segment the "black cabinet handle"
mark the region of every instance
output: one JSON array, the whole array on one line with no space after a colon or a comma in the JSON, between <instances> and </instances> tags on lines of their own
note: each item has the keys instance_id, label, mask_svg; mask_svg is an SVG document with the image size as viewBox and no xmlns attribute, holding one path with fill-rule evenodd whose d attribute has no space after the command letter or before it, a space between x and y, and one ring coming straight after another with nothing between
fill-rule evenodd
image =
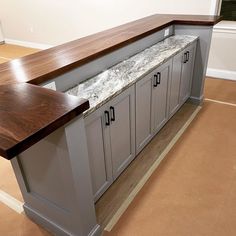
<instances>
[{"instance_id":1,"label":"black cabinet handle","mask_svg":"<svg viewBox=\"0 0 236 236\"><path fill-rule=\"evenodd\" d=\"M161 82L161 73L159 71L157 74L157 84L160 84Z\"/></svg>"},{"instance_id":2,"label":"black cabinet handle","mask_svg":"<svg viewBox=\"0 0 236 236\"><path fill-rule=\"evenodd\" d=\"M158 84L157 79L158 75L156 74L154 75L154 79L153 86L156 87L157 87Z\"/></svg>"},{"instance_id":3,"label":"black cabinet handle","mask_svg":"<svg viewBox=\"0 0 236 236\"><path fill-rule=\"evenodd\" d=\"M189 51L187 51L186 54L186 59L188 63L189 60Z\"/></svg>"},{"instance_id":4,"label":"black cabinet handle","mask_svg":"<svg viewBox=\"0 0 236 236\"><path fill-rule=\"evenodd\" d=\"M111 116L111 121L115 121L115 110L113 106L110 106Z\"/></svg>"},{"instance_id":5,"label":"black cabinet handle","mask_svg":"<svg viewBox=\"0 0 236 236\"><path fill-rule=\"evenodd\" d=\"M110 116L108 111L103 112L105 113L105 125L108 126L110 125Z\"/></svg>"},{"instance_id":6,"label":"black cabinet handle","mask_svg":"<svg viewBox=\"0 0 236 236\"><path fill-rule=\"evenodd\" d=\"M187 61L187 53L184 53L184 59L183 63L186 63Z\"/></svg>"}]
</instances>

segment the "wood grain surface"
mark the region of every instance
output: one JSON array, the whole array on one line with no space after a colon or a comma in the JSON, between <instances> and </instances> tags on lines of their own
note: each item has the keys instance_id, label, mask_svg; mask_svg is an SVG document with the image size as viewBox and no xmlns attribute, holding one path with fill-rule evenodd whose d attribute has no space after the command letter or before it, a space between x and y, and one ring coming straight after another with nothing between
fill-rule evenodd
<instances>
[{"instance_id":1,"label":"wood grain surface","mask_svg":"<svg viewBox=\"0 0 236 236\"><path fill-rule=\"evenodd\" d=\"M58 128L62 126L80 114L85 110L89 108L89 102L79 98L36 86L22 83L23 84L2 85L0 88L0 155L8 159L10 159L45 137Z\"/></svg>"},{"instance_id":2,"label":"wood grain surface","mask_svg":"<svg viewBox=\"0 0 236 236\"><path fill-rule=\"evenodd\" d=\"M5 63L0 65L0 84L27 82L34 84L39 84L95 59L135 41L151 34L170 25L174 24L205 25L207 26L216 24L221 18L217 16L183 15L162 15L156 14L104 31L58 46Z\"/></svg>"}]
</instances>

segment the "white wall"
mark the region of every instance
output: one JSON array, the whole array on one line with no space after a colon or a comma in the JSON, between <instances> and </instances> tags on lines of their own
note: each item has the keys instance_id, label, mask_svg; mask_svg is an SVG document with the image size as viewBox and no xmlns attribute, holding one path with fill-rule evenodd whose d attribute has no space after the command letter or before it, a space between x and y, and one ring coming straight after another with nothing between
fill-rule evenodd
<instances>
[{"instance_id":1,"label":"white wall","mask_svg":"<svg viewBox=\"0 0 236 236\"><path fill-rule=\"evenodd\" d=\"M4 40L2 32L2 28L1 23L0 21L0 42L1 44Z\"/></svg>"},{"instance_id":2,"label":"white wall","mask_svg":"<svg viewBox=\"0 0 236 236\"><path fill-rule=\"evenodd\" d=\"M48 0L0 0L0 17L3 27L3 31L5 38L14 40L27 41L35 43L57 45L69 41L106 29L146 16L157 13L201 14L210 14L212 3L213 0Z\"/></svg>"},{"instance_id":3,"label":"white wall","mask_svg":"<svg viewBox=\"0 0 236 236\"><path fill-rule=\"evenodd\" d=\"M236 22L232 22L222 21L214 27L210 52L209 58L208 65L207 75L214 77L227 79L236 80L236 26Z\"/></svg>"}]
</instances>

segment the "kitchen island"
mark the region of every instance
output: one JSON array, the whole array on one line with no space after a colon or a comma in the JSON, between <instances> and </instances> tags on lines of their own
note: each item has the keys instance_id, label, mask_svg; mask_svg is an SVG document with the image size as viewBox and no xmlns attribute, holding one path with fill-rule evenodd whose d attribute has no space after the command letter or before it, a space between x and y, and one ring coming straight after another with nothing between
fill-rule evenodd
<instances>
[{"instance_id":1,"label":"kitchen island","mask_svg":"<svg viewBox=\"0 0 236 236\"><path fill-rule=\"evenodd\" d=\"M53 232L60 235L100 235L101 231L99 226L96 222L94 203L151 139L187 99L197 104L202 103L204 82L212 32L212 27L221 19L216 16L155 15L130 23L22 58L0 65L0 92L4 98L1 102L0 154L11 161L21 189L25 203L24 208L27 215ZM90 96L75 97L63 93L84 83L89 79L93 78L92 85L96 80L96 75L110 68L120 71L121 64L125 67L135 68L135 62L146 57L141 53L166 41L171 42L171 37L182 39L191 38L190 42L183 45L171 55L163 57L165 52L159 52L159 57L166 58L160 62L155 61L156 57L151 60L146 60L148 69L140 74L129 74L132 81L128 80L127 76L122 79L129 83L121 88L117 83L112 84L112 95L105 98L97 97L102 100L98 104L91 103L90 110L87 99L91 101ZM58 91L52 91L42 87L53 83ZM152 91L141 90L142 86L140 80L151 84L146 87ZM125 75L121 69L122 73L109 78L113 81ZM96 156L104 161L92 162ZM185 81L184 86L181 91L181 81ZM152 104L149 101L151 97L156 102ZM145 123L147 116L152 122ZM138 67L144 69L143 61ZM178 96L173 90L178 87ZM118 116L123 113L128 116ZM100 127L101 132L95 132ZM111 156L117 156L114 161ZM142 104L144 100L148 106ZM81 92L74 94L80 96Z\"/></svg>"}]
</instances>

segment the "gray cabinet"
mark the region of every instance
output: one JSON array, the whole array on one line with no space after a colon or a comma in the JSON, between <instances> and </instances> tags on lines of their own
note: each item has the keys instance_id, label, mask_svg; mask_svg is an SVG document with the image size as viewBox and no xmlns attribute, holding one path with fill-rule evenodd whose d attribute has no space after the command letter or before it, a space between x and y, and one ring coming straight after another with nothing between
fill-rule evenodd
<instances>
[{"instance_id":1,"label":"gray cabinet","mask_svg":"<svg viewBox=\"0 0 236 236\"><path fill-rule=\"evenodd\" d=\"M135 119L134 114L135 116L134 86L133 86L123 92L117 97L113 99L110 103L110 117L111 121L110 128L110 140L112 163L113 178L116 179L129 163L134 159L135 155Z\"/></svg>"},{"instance_id":2,"label":"gray cabinet","mask_svg":"<svg viewBox=\"0 0 236 236\"><path fill-rule=\"evenodd\" d=\"M157 133L163 125L164 125L168 118L168 112L167 108L168 100L168 84L171 73L172 61L170 60L165 63L136 83L136 154L140 152L147 143L148 143L155 133Z\"/></svg>"},{"instance_id":3,"label":"gray cabinet","mask_svg":"<svg viewBox=\"0 0 236 236\"><path fill-rule=\"evenodd\" d=\"M90 167L95 201L99 198L135 157L164 125L168 120L190 96L196 44L196 42L157 68L140 80L134 85L125 90L119 95L85 118Z\"/></svg>"},{"instance_id":4,"label":"gray cabinet","mask_svg":"<svg viewBox=\"0 0 236 236\"><path fill-rule=\"evenodd\" d=\"M169 100L168 93L168 87L169 81L171 77L172 65L172 60L169 60L161 66L156 70L156 75L154 75L153 85L152 102L152 128L155 135L163 126L167 121L168 119L168 104Z\"/></svg>"},{"instance_id":5,"label":"gray cabinet","mask_svg":"<svg viewBox=\"0 0 236 236\"><path fill-rule=\"evenodd\" d=\"M152 133L151 117L152 113L152 98L153 80L155 72L153 72L143 78L136 83L136 154L140 152L143 148L150 140L151 139L153 134Z\"/></svg>"},{"instance_id":6,"label":"gray cabinet","mask_svg":"<svg viewBox=\"0 0 236 236\"><path fill-rule=\"evenodd\" d=\"M173 116L180 106L180 87L182 68L183 54L182 52L173 57L173 61L172 74L170 82L169 93L169 118Z\"/></svg>"},{"instance_id":7,"label":"gray cabinet","mask_svg":"<svg viewBox=\"0 0 236 236\"><path fill-rule=\"evenodd\" d=\"M85 118L85 126L86 130L88 151L90 168L91 174L93 193L95 201L100 197L111 184L113 179L112 176L111 160L110 147L110 139L109 128L105 124L105 119L104 115L105 107L102 107L91 114Z\"/></svg>"},{"instance_id":8,"label":"gray cabinet","mask_svg":"<svg viewBox=\"0 0 236 236\"><path fill-rule=\"evenodd\" d=\"M181 76L180 95L180 104L182 105L190 96L191 92L192 78L194 64L196 45L196 43L195 43L186 48L182 54L182 72Z\"/></svg>"},{"instance_id":9,"label":"gray cabinet","mask_svg":"<svg viewBox=\"0 0 236 236\"><path fill-rule=\"evenodd\" d=\"M133 159L135 156L135 134L134 115L135 111L134 92L134 86L132 86L103 106L85 118L86 131L90 166L94 197L95 201L101 196L110 185L114 181Z\"/></svg>"},{"instance_id":10,"label":"gray cabinet","mask_svg":"<svg viewBox=\"0 0 236 236\"><path fill-rule=\"evenodd\" d=\"M194 64L195 52L196 47L196 43L194 43L187 48L183 51L173 57L173 63L171 80L169 90L169 118L173 116L175 113L180 107L189 97L191 93L192 76Z\"/></svg>"}]
</instances>

